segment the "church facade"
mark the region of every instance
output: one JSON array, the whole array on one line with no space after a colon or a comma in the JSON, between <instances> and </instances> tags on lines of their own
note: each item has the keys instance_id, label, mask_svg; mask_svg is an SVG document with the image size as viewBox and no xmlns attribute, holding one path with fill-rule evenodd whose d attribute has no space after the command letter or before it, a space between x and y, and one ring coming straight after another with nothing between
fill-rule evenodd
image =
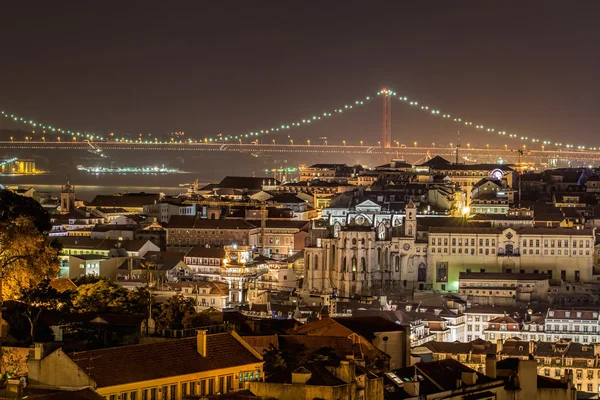
<instances>
[{"instance_id":1,"label":"church facade","mask_svg":"<svg viewBox=\"0 0 600 400\"><path fill-rule=\"evenodd\" d=\"M594 229L526 228L492 228L468 223L464 218L428 217L417 216L417 210L412 201L407 205L404 214L384 211L377 203L367 200L350 209L323 210L323 220L313 221L305 246L305 288L314 293L329 293L336 288L338 296L372 295L398 293L403 291L424 290L457 291L459 272L472 272L545 273L552 279L574 282L591 280L593 271Z\"/></svg>"}]
</instances>

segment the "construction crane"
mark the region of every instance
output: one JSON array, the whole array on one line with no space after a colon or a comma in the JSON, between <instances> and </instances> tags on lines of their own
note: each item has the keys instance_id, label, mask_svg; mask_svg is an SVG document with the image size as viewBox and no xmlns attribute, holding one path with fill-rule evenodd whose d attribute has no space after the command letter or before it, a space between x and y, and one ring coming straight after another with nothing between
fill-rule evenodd
<instances>
[{"instance_id":1,"label":"construction crane","mask_svg":"<svg viewBox=\"0 0 600 400\"><path fill-rule=\"evenodd\" d=\"M260 241L262 245L260 248L262 256L267 256L265 247L266 243L265 239L266 225L267 216L268 216L266 205L266 200L235 201L216 200L187 200L183 203L190 204L195 204L216 207L241 206L260 206L260 230Z\"/></svg>"}]
</instances>

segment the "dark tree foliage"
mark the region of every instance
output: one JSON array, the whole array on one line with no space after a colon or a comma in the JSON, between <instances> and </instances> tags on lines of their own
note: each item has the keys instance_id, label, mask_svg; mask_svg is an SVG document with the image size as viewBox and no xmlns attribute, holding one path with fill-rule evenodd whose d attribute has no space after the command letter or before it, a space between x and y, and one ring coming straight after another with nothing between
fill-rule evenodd
<instances>
[{"instance_id":1,"label":"dark tree foliage","mask_svg":"<svg viewBox=\"0 0 600 400\"><path fill-rule=\"evenodd\" d=\"M3 274L2 299L16 299L20 297L21 290L37 286L44 280L56 277L59 271L58 256L60 249L59 243L48 236L51 225L49 217L45 210L33 199L21 196L7 190L0 190L0 268Z\"/></svg>"}]
</instances>

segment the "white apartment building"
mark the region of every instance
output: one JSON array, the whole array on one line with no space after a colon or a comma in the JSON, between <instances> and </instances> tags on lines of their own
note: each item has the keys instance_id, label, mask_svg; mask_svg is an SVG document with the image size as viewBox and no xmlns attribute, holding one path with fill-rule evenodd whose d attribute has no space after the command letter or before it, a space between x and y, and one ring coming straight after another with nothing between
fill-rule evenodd
<instances>
[{"instance_id":1,"label":"white apartment building","mask_svg":"<svg viewBox=\"0 0 600 400\"><path fill-rule=\"evenodd\" d=\"M485 339L484 331L488 329L490 321L509 315L515 318L520 318L524 317L527 310L522 308L510 307L478 306L465 309L464 313L466 320L465 338L458 340L465 342L469 342L476 339Z\"/></svg>"},{"instance_id":2,"label":"white apartment building","mask_svg":"<svg viewBox=\"0 0 600 400\"><path fill-rule=\"evenodd\" d=\"M548 300L549 281L546 274L496 273L465 272L459 274L459 295L465 300L473 304L486 305L508 305L513 306L518 302L528 303L532 301L544 302Z\"/></svg>"},{"instance_id":3,"label":"white apartment building","mask_svg":"<svg viewBox=\"0 0 600 400\"><path fill-rule=\"evenodd\" d=\"M599 313L599 309L564 309L555 308L547 310L543 332L534 330L526 324L520 335L523 340L534 340L555 341L561 339L569 339L577 343L600 343Z\"/></svg>"},{"instance_id":4,"label":"white apartment building","mask_svg":"<svg viewBox=\"0 0 600 400\"><path fill-rule=\"evenodd\" d=\"M458 291L458 277L461 272L547 273L549 279L576 282L592 280L595 231L591 229L538 228L532 227L516 229L510 228L489 228L433 227L429 230L427 261L428 265L428 281L432 282L433 289Z\"/></svg>"}]
</instances>

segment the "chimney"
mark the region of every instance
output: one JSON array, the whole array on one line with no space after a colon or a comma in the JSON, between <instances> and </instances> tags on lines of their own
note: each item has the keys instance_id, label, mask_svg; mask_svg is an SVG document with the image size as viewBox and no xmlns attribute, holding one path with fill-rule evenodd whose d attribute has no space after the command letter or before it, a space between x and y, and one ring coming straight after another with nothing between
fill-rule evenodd
<instances>
[{"instance_id":1,"label":"chimney","mask_svg":"<svg viewBox=\"0 0 600 400\"><path fill-rule=\"evenodd\" d=\"M45 354L44 344L42 343L36 343L38 342L34 343L33 359L36 360L41 360L44 358Z\"/></svg>"},{"instance_id":2,"label":"chimney","mask_svg":"<svg viewBox=\"0 0 600 400\"><path fill-rule=\"evenodd\" d=\"M537 389L537 362L532 359L527 360L519 360L518 368L519 386L522 390L526 388L532 390L534 393Z\"/></svg>"},{"instance_id":3,"label":"chimney","mask_svg":"<svg viewBox=\"0 0 600 400\"><path fill-rule=\"evenodd\" d=\"M304 385L312 377L312 373L310 371L303 367L299 367L299 368L293 371L291 375L292 375L292 384L299 384Z\"/></svg>"},{"instance_id":4,"label":"chimney","mask_svg":"<svg viewBox=\"0 0 600 400\"><path fill-rule=\"evenodd\" d=\"M402 343L403 360L403 364L400 368L405 368L412 365L411 346L411 340L410 325L403 326Z\"/></svg>"},{"instance_id":5,"label":"chimney","mask_svg":"<svg viewBox=\"0 0 600 400\"><path fill-rule=\"evenodd\" d=\"M200 355L204 357L208 356L207 355L207 330L203 330L201 329L197 331L197 350Z\"/></svg>"},{"instance_id":6,"label":"chimney","mask_svg":"<svg viewBox=\"0 0 600 400\"><path fill-rule=\"evenodd\" d=\"M534 355L535 351L535 341L531 340L529 343L529 355Z\"/></svg>"},{"instance_id":7,"label":"chimney","mask_svg":"<svg viewBox=\"0 0 600 400\"><path fill-rule=\"evenodd\" d=\"M470 371L468 372L464 371L462 372L461 373L461 379L465 386L466 385L475 385L477 380L477 373L474 371Z\"/></svg>"},{"instance_id":8,"label":"chimney","mask_svg":"<svg viewBox=\"0 0 600 400\"><path fill-rule=\"evenodd\" d=\"M355 371L355 366L347 360L341 360L339 367L335 368L334 375L340 379L347 383L351 383L356 380Z\"/></svg>"},{"instance_id":9,"label":"chimney","mask_svg":"<svg viewBox=\"0 0 600 400\"><path fill-rule=\"evenodd\" d=\"M487 354L485 362L485 370L486 376L492 379L496 379L497 377L497 372L496 359L495 355L491 354Z\"/></svg>"},{"instance_id":10,"label":"chimney","mask_svg":"<svg viewBox=\"0 0 600 400\"><path fill-rule=\"evenodd\" d=\"M600 356L600 343L594 343L594 356Z\"/></svg>"},{"instance_id":11,"label":"chimney","mask_svg":"<svg viewBox=\"0 0 600 400\"><path fill-rule=\"evenodd\" d=\"M500 339L498 339L497 342L497 351L496 349L497 354L501 354L503 350L503 341Z\"/></svg>"},{"instance_id":12,"label":"chimney","mask_svg":"<svg viewBox=\"0 0 600 400\"><path fill-rule=\"evenodd\" d=\"M412 397L416 397L419 396L420 388L420 382L417 380L412 381L404 382L403 385L404 390L408 393L408 395Z\"/></svg>"}]
</instances>

